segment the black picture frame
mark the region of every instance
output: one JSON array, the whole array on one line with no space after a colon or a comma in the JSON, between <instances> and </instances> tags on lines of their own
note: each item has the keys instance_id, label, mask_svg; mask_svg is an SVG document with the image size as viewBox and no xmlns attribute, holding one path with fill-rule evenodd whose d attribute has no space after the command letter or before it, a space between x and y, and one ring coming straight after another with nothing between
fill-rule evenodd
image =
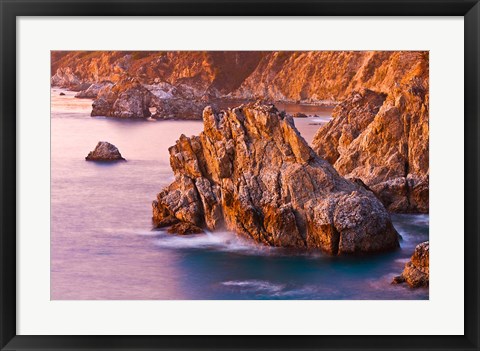
<instances>
[{"instance_id":1,"label":"black picture frame","mask_svg":"<svg viewBox=\"0 0 480 351\"><path fill-rule=\"evenodd\" d=\"M425 350L479 350L480 341L479 332L479 236L478 218L479 178L478 174L480 137L478 120L479 116L480 5L478 0L396 0L392 1L374 0L280 0L276 1L228 0L123 0L79 1L35 0L18 1L0 0L1 26L0 138L1 142L1 224L0 247L1 253L0 288L0 346L2 350L205 350L292 350L296 349L335 350L379 349L392 350L408 349ZM260 15L265 16L338 16L464 16L465 72L465 145L465 263L465 334L461 336L213 336L40 336L16 335L16 140L16 17L21 16L141 16L145 15L220 16Z\"/></svg>"}]
</instances>

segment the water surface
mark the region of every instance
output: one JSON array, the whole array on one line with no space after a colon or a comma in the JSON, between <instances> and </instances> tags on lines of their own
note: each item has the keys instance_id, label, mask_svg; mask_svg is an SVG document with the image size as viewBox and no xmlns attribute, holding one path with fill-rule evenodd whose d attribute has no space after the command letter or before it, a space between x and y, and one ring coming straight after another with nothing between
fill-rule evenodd
<instances>
[{"instance_id":1,"label":"water surface","mask_svg":"<svg viewBox=\"0 0 480 351\"><path fill-rule=\"evenodd\" d=\"M228 231L185 237L170 236L163 231L151 231L151 202L159 191L174 179L169 164L167 148L174 144L180 134L193 135L202 131L202 121L130 121L90 116L91 100L72 98L75 93L66 91L64 96L58 96L62 90L52 88L51 221L51 298L72 300L93 299L315 299L428 299L428 289L411 290L407 287L389 285L392 277L399 274L417 243L428 240L428 215L393 215L394 225L403 237L402 248L395 252L376 256L354 257L330 257L320 253L310 254L293 254L279 249L263 247L238 238ZM85 161L85 157L101 139L117 146L128 161L114 164L101 164ZM297 127L309 143L319 126L311 124L323 123L329 119L328 112L304 110L319 117L294 119ZM303 107L283 106L297 111Z\"/></svg>"}]
</instances>

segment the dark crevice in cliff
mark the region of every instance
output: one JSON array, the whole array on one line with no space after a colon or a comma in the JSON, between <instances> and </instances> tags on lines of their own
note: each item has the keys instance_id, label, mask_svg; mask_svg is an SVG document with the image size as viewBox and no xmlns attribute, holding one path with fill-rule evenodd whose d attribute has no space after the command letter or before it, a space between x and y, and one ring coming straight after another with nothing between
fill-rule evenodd
<instances>
[{"instance_id":1,"label":"dark crevice in cliff","mask_svg":"<svg viewBox=\"0 0 480 351\"><path fill-rule=\"evenodd\" d=\"M406 157L404 170L406 199L407 203L407 211L411 211L411 204L410 195L411 191L410 189L410 185L408 181L408 176L410 172L410 138L411 122L411 118L410 114L405 116L406 124L406 141L405 145L406 151Z\"/></svg>"},{"instance_id":2,"label":"dark crevice in cliff","mask_svg":"<svg viewBox=\"0 0 480 351\"><path fill-rule=\"evenodd\" d=\"M340 234L335 227L335 226L332 225L332 235L331 240L332 244L331 249L333 255L338 255L339 251L340 238Z\"/></svg>"}]
</instances>

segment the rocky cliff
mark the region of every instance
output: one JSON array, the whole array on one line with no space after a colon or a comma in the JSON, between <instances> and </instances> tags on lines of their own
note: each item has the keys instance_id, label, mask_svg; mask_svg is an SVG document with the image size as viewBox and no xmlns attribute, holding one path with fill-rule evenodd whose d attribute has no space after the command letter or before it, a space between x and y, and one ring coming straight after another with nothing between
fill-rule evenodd
<instances>
[{"instance_id":1,"label":"rocky cliff","mask_svg":"<svg viewBox=\"0 0 480 351\"><path fill-rule=\"evenodd\" d=\"M429 182L429 61L428 52L394 51L356 51L254 52L250 51L224 52L116 52L52 52L52 84L81 91L77 97L95 97L92 114L119 117L140 117L193 119L200 118L203 108L218 99L237 99L318 103L328 101L343 101L334 111L334 120L319 130L313 143L314 150L331 163L342 176L357 179L376 194L391 212L428 212ZM136 83L134 88L130 83L133 79Z\"/></svg>"},{"instance_id":2,"label":"rocky cliff","mask_svg":"<svg viewBox=\"0 0 480 351\"><path fill-rule=\"evenodd\" d=\"M200 98L205 95L246 99L261 98L272 101L292 101L315 102L326 100L340 101L347 97L350 93L361 88L368 88L384 92L391 90L412 68L424 56L429 56L426 52L392 51L270 51L266 52L246 51L204 52L200 51L168 52L142 52L100 51L60 52L52 52L52 84L61 86L78 88L79 84L90 84L105 81L117 82L125 76L134 77L144 84L151 85L168 84L177 88L190 90L192 97Z\"/></svg>"},{"instance_id":3,"label":"rocky cliff","mask_svg":"<svg viewBox=\"0 0 480 351\"><path fill-rule=\"evenodd\" d=\"M396 78L394 86L382 89L382 85L375 87L375 91L366 89L355 90L339 105L333 111L333 120L318 130L313 142L314 151L334 165L338 172L345 177L359 179L378 196L390 211L401 212L428 212L429 204L429 102L428 57L418 52L416 60L409 60L411 65L404 75Z\"/></svg>"},{"instance_id":4,"label":"rocky cliff","mask_svg":"<svg viewBox=\"0 0 480 351\"><path fill-rule=\"evenodd\" d=\"M297 131L292 118L281 113L272 105L244 105L227 111L215 112L208 106L203 113L204 131L198 136L187 137L182 135L174 146L169 149L171 166L175 175L175 181L161 192L153 203L153 221L158 226L169 225L179 221L213 230L224 226L264 244L273 246L320 249L331 254L346 254L389 250L398 247L398 235L393 227L388 213L378 199L368 190L339 176L330 164L316 155Z\"/></svg>"},{"instance_id":5,"label":"rocky cliff","mask_svg":"<svg viewBox=\"0 0 480 351\"><path fill-rule=\"evenodd\" d=\"M126 77L133 77L143 84L150 85L159 85L166 84L179 89L189 90L192 97L201 97L205 94L215 96L223 96L235 90L255 68L263 52L239 52L231 51L219 52L183 51L156 52L142 51L131 52L125 51L72 51L70 52L53 52L51 65L52 77L51 81L53 85L78 89L80 84L91 84L105 81L118 82Z\"/></svg>"}]
</instances>

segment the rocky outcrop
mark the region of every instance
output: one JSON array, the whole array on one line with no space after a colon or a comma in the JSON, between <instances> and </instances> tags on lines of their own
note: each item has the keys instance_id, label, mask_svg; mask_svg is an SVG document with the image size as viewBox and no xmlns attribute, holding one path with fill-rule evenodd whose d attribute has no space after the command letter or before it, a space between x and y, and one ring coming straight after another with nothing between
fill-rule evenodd
<instances>
[{"instance_id":1,"label":"rocky outcrop","mask_svg":"<svg viewBox=\"0 0 480 351\"><path fill-rule=\"evenodd\" d=\"M428 78L428 60L419 59L406 76L399 80L391 90L385 92L362 89L354 92L333 111L333 120L321 127L314 137L313 144L314 150L333 165L340 174L348 178L359 178L379 197L388 209L395 212L428 212L429 206L429 101Z\"/></svg>"},{"instance_id":2,"label":"rocky outcrop","mask_svg":"<svg viewBox=\"0 0 480 351\"><path fill-rule=\"evenodd\" d=\"M57 71L51 78L51 86L57 86L63 88L67 88L73 91L79 91L87 89L92 83L82 81L75 73L73 73L71 68L67 67L68 68L58 69Z\"/></svg>"},{"instance_id":3,"label":"rocky outcrop","mask_svg":"<svg viewBox=\"0 0 480 351\"><path fill-rule=\"evenodd\" d=\"M304 118L309 117L305 114L300 112L297 112L292 115L292 116L296 118Z\"/></svg>"},{"instance_id":4,"label":"rocky outcrop","mask_svg":"<svg viewBox=\"0 0 480 351\"><path fill-rule=\"evenodd\" d=\"M333 167L314 152L296 130L292 117L279 112L273 105L245 105L217 113L208 106L203 113L204 131L198 136L187 137L182 135L174 146L169 148L171 166L175 175L175 181L158 194L157 200L153 202L153 223L160 227L173 219L211 230L225 227L265 245L285 247L319 249L332 254L349 254L366 253L390 250L398 247L398 235L393 227L388 213L378 199L368 190L339 176Z\"/></svg>"},{"instance_id":5,"label":"rocky outcrop","mask_svg":"<svg viewBox=\"0 0 480 351\"><path fill-rule=\"evenodd\" d=\"M94 150L89 153L85 159L89 161L124 161L124 159L116 146L110 143L103 141L99 141Z\"/></svg>"},{"instance_id":6,"label":"rocky outcrop","mask_svg":"<svg viewBox=\"0 0 480 351\"><path fill-rule=\"evenodd\" d=\"M110 87L110 89L113 85L113 83L109 82L100 82L102 83L97 83L91 84L88 88L88 89L80 91L75 96L75 98L77 98L96 99L99 93L102 88Z\"/></svg>"},{"instance_id":7,"label":"rocky outcrop","mask_svg":"<svg viewBox=\"0 0 480 351\"><path fill-rule=\"evenodd\" d=\"M136 78L127 78L115 84L110 83L94 84L85 91L76 95L76 97L87 97L96 95L96 99L93 102L91 116L103 116L125 118L146 118L151 117L157 119L185 119L190 120L201 119L201 114L205 106L209 103L209 99L193 99L183 98L184 94L189 95L184 90L176 89L166 86L143 86Z\"/></svg>"},{"instance_id":8,"label":"rocky outcrop","mask_svg":"<svg viewBox=\"0 0 480 351\"><path fill-rule=\"evenodd\" d=\"M394 278L392 284L400 284L406 282L411 288L428 287L429 285L429 241L420 244L416 246L414 253L411 258L409 262L407 262L403 271L401 275Z\"/></svg>"},{"instance_id":9,"label":"rocky outcrop","mask_svg":"<svg viewBox=\"0 0 480 351\"><path fill-rule=\"evenodd\" d=\"M196 100L180 99L172 98L170 99L155 99L152 104L156 112L152 116L152 118L159 119L172 119L195 120L200 120L203 110L207 105L209 103Z\"/></svg>"},{"instance_id":10,"label":"rocky outcrop","mask_svg":"<svg viewBox=\"0 0 480 351\"><path fill-rule=\"evenodd\" d=\"M97 99L93 101L91 116L104 116L124 118L146 118L151 116L150 108L154 95L136 80L132 78L128 78L114 85L106 85L99 90Z\"/></svg>"}]
</instances>

